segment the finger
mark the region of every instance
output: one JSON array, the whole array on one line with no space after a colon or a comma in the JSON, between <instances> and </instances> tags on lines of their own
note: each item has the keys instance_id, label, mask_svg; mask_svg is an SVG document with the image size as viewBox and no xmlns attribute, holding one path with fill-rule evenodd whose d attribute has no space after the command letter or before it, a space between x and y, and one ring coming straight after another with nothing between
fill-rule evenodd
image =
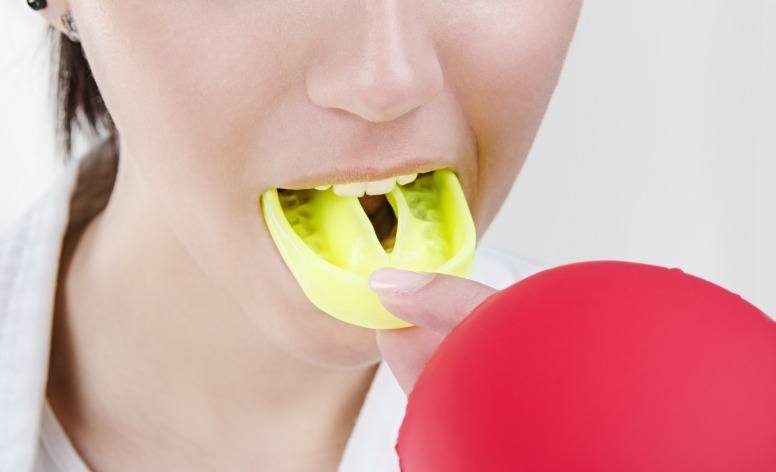
<instances>
[{"instance_id":1,"label":"finger","mask_svg":"<svg viewBox=\"0 0 776 472\"><path fill-rule=\"evenodd\" d=\"M413 324L427 328L439 333L446 334L489 296L496 292L494 288L469 279L437 273L407 271L393 268L382 268L373 272L370 277L370 287L377 293L382 304L394 315Z\"/></svg>"},{"instance_id":2,"label":"finger","mask_svg":"<svg viewBox=\"0 0 776 472\"><path fill-rule=\"evenodd\" d=\"M428 360L435 351L443 339L444 335L419 327L410 327L405 329L389 330L376 330L377 344L383 358L387 363L405 394L409 395Z\"/></svg>"}]
</instances>

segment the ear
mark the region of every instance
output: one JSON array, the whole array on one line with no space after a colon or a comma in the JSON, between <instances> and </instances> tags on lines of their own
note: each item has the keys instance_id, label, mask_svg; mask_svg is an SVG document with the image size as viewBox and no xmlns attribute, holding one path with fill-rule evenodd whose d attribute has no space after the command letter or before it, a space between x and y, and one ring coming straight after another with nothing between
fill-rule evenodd
<instances>
[{"instance_id":1,"label":"ear","mask_svg":"<svg viewBox=\"0 0 776 472\"><path fill-rule=\"evenodd\" d=\"M62 22L62 16L70 7L68 0L47 0L47 6L35 12L40 15L52 26L58 31L64 34L66 31Z\"/></svg>"}]
</instances>

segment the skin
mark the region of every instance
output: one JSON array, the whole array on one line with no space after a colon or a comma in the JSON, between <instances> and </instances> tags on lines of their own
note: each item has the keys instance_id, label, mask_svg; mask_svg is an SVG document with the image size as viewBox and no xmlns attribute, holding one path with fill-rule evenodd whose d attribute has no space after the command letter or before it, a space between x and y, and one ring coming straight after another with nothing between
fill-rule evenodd
<instances>
[{"instance_id":1,"label":"skin","mask_svg":"<svg viewBox=\"0 0 776 472\"><path fill-rule=\"evenodd\" d=\"M120 134L121 161L109 204L66 251L59 283L48 396L66 431L86 462L96 470L335 470L380 358L385 359L406 393L410 391L423 365L445 334L493 290L468 280L440 275L414 294L390 289L380 297L388 308L417 327L383 332L347 325L315 309L305 297L278 254L258 211L257 196L271 187L308 188L320 184L372 179L446 166L458 172L480 235L487 229L519 173L553 91L577 20L582 0L434 1L352 0L147 2L138 0L51 0L40 14L60 30L59 14L71 7L88 61Z\"/></svg>"}]
</instances>

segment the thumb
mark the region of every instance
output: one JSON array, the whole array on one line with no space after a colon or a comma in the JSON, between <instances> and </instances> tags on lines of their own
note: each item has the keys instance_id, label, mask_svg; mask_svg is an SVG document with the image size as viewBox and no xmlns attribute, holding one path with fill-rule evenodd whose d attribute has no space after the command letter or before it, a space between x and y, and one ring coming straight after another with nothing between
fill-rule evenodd
<instances>
[{"instance_id":1,"label":"thumb","mask_svg":"<svg viewBox=\"0 0 776 472\"><path fill-rule=\"evenodd\" d=\"M381 268L372 273L369 281L371 289L377 293L382 304L397 317L414 324L445 335L490 295L497 291L493 288L475 281L460 277L438 273L408 271L394 268Z\"/></svg>"}]
</instances>

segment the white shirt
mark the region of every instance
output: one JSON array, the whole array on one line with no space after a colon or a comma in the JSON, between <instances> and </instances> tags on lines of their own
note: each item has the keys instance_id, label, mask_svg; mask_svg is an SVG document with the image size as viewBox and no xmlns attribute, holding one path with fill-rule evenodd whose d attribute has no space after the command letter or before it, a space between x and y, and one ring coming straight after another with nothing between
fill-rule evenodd
<instances>
[{"instance_id":1,"label":"white shirt","mask_svg":"<svg viewBox=\"0 0 776 472\"><path fill-rule=\"evenodd\" d=\"M61 247L70 215L70 198L77 182L78 160L73 160L45 194L0 237L0 472L73 472L89 470L69 440L50 407L45 395L48 369L54 301ZM395 447L406 404L406 397L387 364L381 360L345 448L338 472L395 472L400 471ZM476 253L472 278L500 289L543 269L541 264L480 245Z\"/></svg>"}]
</instances>

